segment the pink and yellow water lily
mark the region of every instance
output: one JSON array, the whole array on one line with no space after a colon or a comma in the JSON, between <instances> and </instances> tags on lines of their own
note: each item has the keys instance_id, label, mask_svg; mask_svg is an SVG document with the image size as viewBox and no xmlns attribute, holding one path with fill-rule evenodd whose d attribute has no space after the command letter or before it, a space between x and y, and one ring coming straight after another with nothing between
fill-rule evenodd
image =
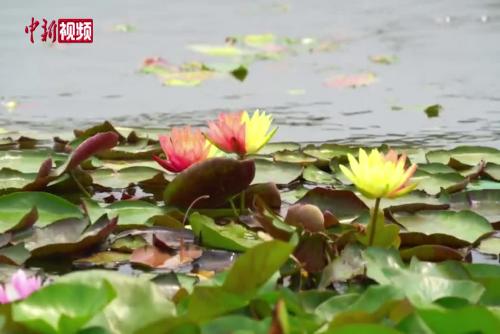
<instances>
[{"instance_id":1,"label":"pink and yellow water lily","mask_svg":"<svg viewBox=\"0 0 500 334\"><path fill-rule=\"evenodd\" d=\"M211 142L221 150L230 153L235 153L241 156L257 153L274 135L277 131L277 127L271 129L272 121L271 115L267 115L265 111L255 110L252 115L245 111L230 113L221 113L216 120L208 123L209 130L206 135L210 142Z\"/></svg>"},{"instance_id":2,"label":"pink and yellow water lily","mask_svg":"<svg viewBox=\"0 0 500 334\"><path fill-rule=\"evenodd\" d=\"M207 159L215 154L216 149L206 138L199 129L193 129L189 126L181 128L173 128L169 135L159 135L159 141L166 158L162 159L157 156L153 156L154 160L168 171L177 173L182 171L196 163Z\"/></svg>"}]
</instances>

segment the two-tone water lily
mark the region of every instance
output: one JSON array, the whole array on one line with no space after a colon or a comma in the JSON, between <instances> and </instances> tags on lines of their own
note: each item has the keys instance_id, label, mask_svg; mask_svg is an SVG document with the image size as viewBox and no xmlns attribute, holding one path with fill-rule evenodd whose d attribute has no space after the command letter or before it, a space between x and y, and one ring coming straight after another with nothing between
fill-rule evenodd
<instances>
[{"instance_id":1,"label":"two-tone water lily","mask_svg":"<svg viewBox=\"0 0 500 334\"><path fill-rule=\"evenodd\" d=\"M3 285L0 285L0 304L5 304L9 303L26 298L34 292L38 290L42 287L42 283L41 278L36 276L28 277L23 270L19 269L19 270L11 276L11 281Z\"/></svg>"},{"instance_id":2,"label":"two-tone water lily","mask_svg":"<svg viewBox=\"0 0 500 334\"><path fill-rule=\"evenodd\" d=\"M218 117L216 121L212 121L208 123L209 130L206 137L216 146L223 151L230 153L235 153L241 156L256 153L271 139L278 128L271 129L272 121L272 117L263 111L255 110L251 116L246 111L231 113L221 113Z\"/></svg>"},{"instance_id":3,"label":"two-tone water lily","mask_svg":"<svg viewBox=\"0 0 500 334\"><path fill-rule=\"evenodd\" d=\"M416 183L411 183L410 179L415 172L417 167L416 163L406 169L406 162L407 158L404 154L398 158L398 154L392 150L385 155L374 149L369 154L364 150L360 148L358 161L350 153L348 157L350 169L342 165L340 167L345 176L351 181L361 193L367 197L376 199L371 221L368 227L370 233L368 241L368 245L373 245L379 213L379 209L381 198L395 198L406 194L411 191L416 187Z\"/></svg>"},{"instance_id":4,"label":"two-tone water lily","mask_svg":"<svg viewBox=\"0 0 500 334\"><path fill-rule=\"evenodd\" d=\"M376 149L372 150L369 155L361 148L359 151L359 160L356 160L350 153L348 157L350 169L342 165L340 167L345 176L352 182L362 194L370 198L393 198L401 196L409 192L415 188L416 184L410 182L411 177L415 172L417 167L415 163L410 167L406 169L406 155L402 155L399 159L397 154L393 149L384 155Z\"/></svg>"},{"instance_id":5,"label":"two-tone water lily","mask_svg":"<svg viewBox=\"0 0 500 334\"><path fill-rule=\"evenodd\" d=\"M192 129L188 126L183 128L173 128L169 135L160 135L159 139L161 147L167 159L162 159L156 155L152 158L168 171L176 173L180 172L194 164L200 161L202 161L214 155L216 149L205 137L199 129Z\"/></svg>"}]
</instances>

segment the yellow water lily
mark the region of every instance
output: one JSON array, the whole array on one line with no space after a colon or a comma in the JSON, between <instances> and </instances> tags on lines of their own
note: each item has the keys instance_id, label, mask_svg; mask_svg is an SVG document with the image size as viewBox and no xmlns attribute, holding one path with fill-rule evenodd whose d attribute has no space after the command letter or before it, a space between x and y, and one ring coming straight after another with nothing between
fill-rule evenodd
<instances>
[{"instance_id":1,"label":"yellow water lily","mask_svg":"<svg viewBox=\"0 0 500 334\"><path fill-rule=\"evenodd\" d=\"M218 117L216 121L212 121L208 123L209 130L206 135L209 140L220 149L229 153L236 153L242 156L249 154L257 153L273 136L277 132L277 127L271 130L272 120L272 116L265 113L265 111L255 110L251 116L247 111L232 113L221 113Z\"/></svg>"},{"instance_id":2,"label":"yellow water lily","mask_svg":"<svg viewBox=\"0 0 500 334\"><path fill-rule=\"evenodd\" d=\"M398 154L392 149L385 155L374 149L368 154L365 150L359 149L359 161L349 153L348 157L350 169L342 165L340 167L345 176L351 181L362 194L370 198L393 198L401 196L413 190L417 184L409 182L411 177L415 172L417 167L415 163L409 168L405 168L406 160L406 155L403 154L398 160Z\"/></svg>"}]
</instances>

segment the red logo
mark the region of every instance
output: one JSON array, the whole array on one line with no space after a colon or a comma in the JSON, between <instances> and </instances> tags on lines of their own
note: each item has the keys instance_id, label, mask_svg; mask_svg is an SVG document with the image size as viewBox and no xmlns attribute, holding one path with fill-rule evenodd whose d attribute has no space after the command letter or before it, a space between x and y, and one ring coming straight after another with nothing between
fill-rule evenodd
<instances>
[{"instance_id":1,"label":"red logo","mask_svg":"<svg viewBox=\"0 0 500 334\"><path fill-rule=\"evenodd\" d=\"M57 40L58 43L93 43L93 19L71 18L62 18L57 20L57 25L55 20L53 20L49 23L44 17L41 29L43 30L40 36L42 42L50 41L53 43ZM39 25L41 23L32 17L31 23L25 27L25 33L30 35L30 42L34 44L34 33Z\"/></svg>"}]
</instances>

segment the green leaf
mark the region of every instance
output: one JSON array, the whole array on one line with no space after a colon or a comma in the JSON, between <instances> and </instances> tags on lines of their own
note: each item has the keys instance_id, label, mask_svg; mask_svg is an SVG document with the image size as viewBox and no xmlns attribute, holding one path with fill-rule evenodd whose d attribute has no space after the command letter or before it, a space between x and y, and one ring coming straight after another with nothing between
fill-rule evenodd
<instances>
[{"instance_id":1,"label":"green leaf","mask_svg":"<svg viewBox=\"0 0 500 334\"><path fill-rule=\"evenodd\" d=\"M61 163L67 159L67 155L63 154L55 153L49 150L24 150L20 151L0 151L0 169L6 168L24 173L37 173L42 163L51 157L54 163Z\"/></svg>"},{"instance_id":2,"label":"green leaf","mask_svg":"<svg viewBox=\"0 0 500 334\"><path fill-rule=\"evenodd\" d=\"M426 172L421 171L417 171L414 177L411 178L411 182L417 183L416 189L425 191L428 195L436 195L440 193L442 189L446 189L461 182L465 180L463 176L456 172L450 173L436 173L430 174Z\"/></svg>"},{"instance_id":3,"label":"green leaf","mask_svg":"<svg viewBox=\"0 0 500 334\"><path fill-rule=\"evenodd\" d=\"M14 321L21 323L32 330L38 333L45 333L49 334L54 333L76 333L87 324L89 320L98 314L116 295L115 291L109 282L102 281L94 286L91 286L77 282L59 283L52 284L36 292L25 300L12 306L12 313Z\"/></svg>"},{"instance_id":4,"label":"green leaf","mask_svg":"<svg viewBox=\"0 0 500 334\"><path fill-rule=\"evenodd\" d=\"M115 189L120 188L125 188L132 184L137 184L143 181L149 180L156 176L157 174L161 173L156 169L148 167L134 166L130 167L124 168L117 171L110 169L99 169L90 173L94 183L101 186Z\"/></svg>"},{"instance_id":5,"label":"green leaf","mask_svg":"<svg viewBox=\"0 0 500 334\"><path fill-rule=\"evenodd\" d=\"M399 334L403 333L396 330L382 325L374 324L350 324L337 328L328 330L323 334L357 334L361 333L380 334Z\"/></svg>"},{"instance_id":6,"label":"green leaf","mask_svg":"<svg viewBox=\"0 0 500 334\"><path fill-rule=\"evenodd\" d=\"M453 297L465 299L473 303L477 302L485 290L483 286L464 277L463 268L450 268L448 263L437 264L426 262L421 262L414 258L408 267L404 266L396 250L387 250L373 247L367 249L363 255L367 263L367 276L375 280L381 284L391 285L397 288L415 305L426 305L441 298L448 297ZM461 274L457 274L457 269L462 270ZM453 266L460 266L457 262Z\"/></svg>"},{"instance_id":7,"label":"green leaf","mask_svg":"<svg viewBox=\"0 0 500 334\"><path fill-rule=\"evenodd\" d=\"M294 248L293 244L275 240L273 241L265 242L250 249L244 254L234 263L227 276L223 286L226 291L241 295L252 295L261 286L270 279L273 274L287 261Z\"/></svg>"},{"instance_id":8,"label":"green leaf","mask_svg":"<svg viewBox=\"0 0 500 334\"><path fill-rule=\"evenodd\" d=\"M296 164L284 162L274 162L262 159L255 159L255 165L256 169L253 184L260 183L272 182L276 184L287 184L298 178L302 174L303 168L302 166Z\"/></svg>"},{"instance_id":9,"label":"green leaf","mask_svg":"<svg viewBox=\"0 0 500 334\"><path fill-rule=\"evenodd\" d=\"M196 212L190 215L189 220L191 226L194 233L204 246L221 249L237 251L244 251L262 242L255 232L248 230L241 225L234 223L221 226L215 224L214 220Z\"/></svg>"},{"instance_id":10,"label":"green leaf","mask_svg":"<svg viewBox=\"0 0 500 334\"><path fill-rule=\"evenodd\" d=\"M220 317L204 324L201 327L201 334L239 333L237 332L242 331L254 334L268 334L270 323L270 319L259 320L255 320L246 316L238 315L230 315L228 316Z\"/></svg>"},{"instance_id":11,"label":"green leaf","mask_svg":"<svg viewBox=\"0 0 500 334\"><path fill-rule=\"evenodd\" d=\"M472 333L497 334L500 327L500 319L497 317L485 307L471 305L457 309L447 309L435 307L433 308L418 308L417 313L431 330L436 333Z\"/></svg>"},{"instance_id":12,"label":"green leaf","mask_svg":"<svg viewBox=\"0 0 500 334\"><path fill-rule=\"evenodd\" d=\"M45 257L57 255L67 256L70 254L85 251L103 242L110 234L114 229L116 225L116 219L109 220L104 216L97 222L88 228L88 220L84 219L67 219L58 221L50 225L40 229L36 229L32 235L25 239L25 245L27 249L31 251L33 257Z\"/></svg>"},{"instance_id":13,"label":"green leaf","mask_svg":"<svg viewBox=\"0 0 500 334\"><path fill-rule=\"evenodd\" d=\"M90 270L71 273L60 278L55 282L60 283L81 284L96 288L107 282L111 284L115 290L116 294L116 298L100 312L93 317L87 324L87 327L97 326L105 328L108 332L113 334L130 333L143 333L142 329L158 321L174 317L176 313L175 305L163 296L159 288L153 283L146 278L140 277L132 277L110 271L96 270Z\"/></svg>"},{"instance_id":14,"label":"green leaf","mask_svg":"<svg viewBox=\"0 0 500 334\"><path fill-rule=\"evenodd\" d=\"M449 235L461 240L472 243L484 234L492 231L493 229L488 221L483 217L471 211L464 210L459 212L445 211L433 211L421 212L414 215L400 214L395 215L395 219L410 232L418 232L423 233L429 236L436 234L442 234Z\"/></svg>"},{"instance_id":15,"label":"green leaf","mask_svg":"<svg viewBox=\"0 0 500 334\"><path fill-rule=\"evenodd\" d=\"M491 223L500 222L500 210L498 209L500 205L500 189L498 190L477 190L462 192L450 195L449 199L450 205L452 210L470 210L484 217Z\"/></svg>"},{"instance_id":16,"label":"green leaf","mask_svg":"<svg viewBox=\"0 0 500 334\"><path fill-rule=\"evenodd\" d=\"M17 225L33 207L37 207L38 215L36 225L40 227L46 226L58 220L70 218L83 218L81 210L75 205L60 197L44 192L18 192L11 194L0 196L0 227L1 231L5 231Z\"/></svg>"},{"instance_id":17,"label":"green leaf","mask_svg":"<svg viewBox=\"0 0 500 334\"><path fill-rule=\"evenodd\" d=\"M457 165L457 164L471 167L476 165L483 161L491 163L500 164L500 151L494 148L477 146L462 146L449 150L441 150L431 151L426 154L428 161L452 165Z\"/></svg>"},{"instance_id":18,"label":"green leaf","mask_svg":"<svg viewBox=\"0 0 500 334\"><path fill-rule=\"evenodd\" d=\"M313 165L308 165L304 170L303 174L303 178L307 181L319 184L326 184L328 185L340 183L336 180L333 175L322 170Z\"/></svg>"},{"instance_id":19,"label":"green leaf","mask_svg":"<svg viewBox=\"0 0 500 334\"><path fill-rule=\"evenodd\" d=\"M306 193L297 203L317 205L322 211L330 211L340 222L350 222L364 213L369 211L368 207L352 192L347 190L334 190L317 187Z\"/></svg>"},{"instance_id":20,"label":"green leaf","mask_svg":"<svg viewBox=\"0 0 500 334\"><path fill-rule=\"evenodd\" d=\"M151 217L163 215L167 212L163 208L145 201L135 200L126 200L118 201L103 207L96 202L85 198L84 203L91 221L94 222L98 220L102 215L107 214L109 218L118 217L118 225L122 227L128 227L148 225L152 225Z\"/></svg>"}]
</instances>

